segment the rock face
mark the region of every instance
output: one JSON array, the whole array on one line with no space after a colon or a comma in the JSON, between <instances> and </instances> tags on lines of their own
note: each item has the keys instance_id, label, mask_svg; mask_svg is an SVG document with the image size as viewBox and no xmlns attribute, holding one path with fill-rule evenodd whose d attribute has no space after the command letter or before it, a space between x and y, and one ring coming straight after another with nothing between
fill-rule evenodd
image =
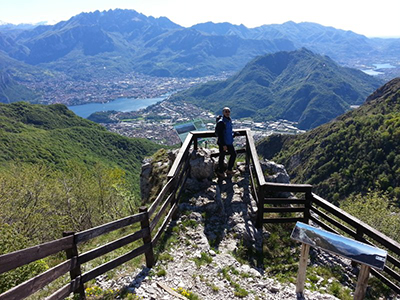
<instances>
[{"instance_id":1,"label":"rock face","mask_svg":"<svg viewBox=\"0 0 400 300\"><path fill-rule=\"evenodd\" d=\"M206 180L211 181L214 176L214 167L215 161L211 157L213 150L200 148L197 152L192 152L190 160L191 176L194 180L201 181Z\"/></svg>"},{"instance_id":2,"label":"rock face","mask_svg":"<svg viewBox=\"0 0 400 300\"><path fill-rule=\"evenodd\" d=\"M140 186L142 202L145 203L153 200L160 191L162 187L166 182L167 174L177 154L177 150L169 151L164 150L166 149L161 149L152 156L145 159L142 164L140 180Z\"/></svg>"},{"instance_id":3,"label":"rock face","mask_svg":"<svg viewBox=\"0 0 400 300\"><path fill-rule=\"evenodd\" d=\"M290 183L290 178L284 166L280 164L276 164L275 162L266 160L264 161L260 161L263 173L267 173L270 175L265 176L265 178L267 182L281 183Z\"/></svg>"}]
</instances>

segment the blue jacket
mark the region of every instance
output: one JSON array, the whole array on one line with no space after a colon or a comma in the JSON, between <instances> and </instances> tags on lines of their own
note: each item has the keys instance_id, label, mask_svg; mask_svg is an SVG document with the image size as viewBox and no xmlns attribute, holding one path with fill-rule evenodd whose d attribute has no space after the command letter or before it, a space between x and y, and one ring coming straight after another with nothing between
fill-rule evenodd
<instances>
[{"instance_id":1,"label":"blue jacket","mask_svg":"<svg viewBox=\"0 0 400 300\"><path fill-rule=\"evenodd\" d=\"M218 139L217 143L222 146L229 145L233 145L233 139L234 133L233 135L232 121L231 119L224 116L222 118L218 120L216 127L216 131Z\"/></svg>"}]
</instances>

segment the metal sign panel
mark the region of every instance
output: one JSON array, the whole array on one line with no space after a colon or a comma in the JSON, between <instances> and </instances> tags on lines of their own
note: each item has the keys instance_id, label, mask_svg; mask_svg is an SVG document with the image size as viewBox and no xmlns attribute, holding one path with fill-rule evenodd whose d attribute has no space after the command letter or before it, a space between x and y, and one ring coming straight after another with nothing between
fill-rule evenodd
<instances>
[{"instance_id":1,"label":"metal sign panel","mask_svg":"<svg viewBox=\"0 0 400 300\"><path fill-rule=\"evenodd\" d=\"M182 142L184 142L189 132L194 131L203 131L208 130L201 119L196 119L189 122L181 123L182 124L177 124L173 126Z\"/></svg>"},{"instance_id":2,"label":"metal sign panel","mask_svg":"<svg viewBox=\"0 0 400 300\"><path fill-rule=\"evenodd\" d=\"M345 257L369 266L382 270L385 264L387 255L387 251L339 235L305 224L301 222L297 222L292 232L291 237L293 239L309 245L313 247L319 248Z\"/></svg>"}]
</instances>

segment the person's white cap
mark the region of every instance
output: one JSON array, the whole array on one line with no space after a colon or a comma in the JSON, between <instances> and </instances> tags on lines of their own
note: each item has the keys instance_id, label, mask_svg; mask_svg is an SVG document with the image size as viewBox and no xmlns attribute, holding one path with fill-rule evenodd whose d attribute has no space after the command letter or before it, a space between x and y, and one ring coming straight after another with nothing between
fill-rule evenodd
<instances>
[{"instance_id":1,"label":"person's white cap","mask_svg":"<svg viewBox=\"0 0 400 300\"><path fill-rule=\"evenodd\" d=\"M229 107L225 107L224 106L223 111L230 111L230 108Z\"/></svg>"}]
</instances>

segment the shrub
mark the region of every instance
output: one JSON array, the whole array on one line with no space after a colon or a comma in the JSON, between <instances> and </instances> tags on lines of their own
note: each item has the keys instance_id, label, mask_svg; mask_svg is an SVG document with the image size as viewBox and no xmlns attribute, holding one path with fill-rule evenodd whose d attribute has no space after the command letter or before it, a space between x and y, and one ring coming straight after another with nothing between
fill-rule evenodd
<instances>
[{"instance_id":1,"label":"shrub","mask_svg":"<svg viewBox=\"0 0 400 300\"><path fill-rule=\"evenodd\" d=\"M43 260L39 260L10 271L2 274L0 274L0 294L19 284L39 274L48 269L47 264ZM28 246L28 243L26 238L16 232L12 227L7 224L0 224L0 255L8 253L22 249Z\"/></svg>"}]
</instances>

